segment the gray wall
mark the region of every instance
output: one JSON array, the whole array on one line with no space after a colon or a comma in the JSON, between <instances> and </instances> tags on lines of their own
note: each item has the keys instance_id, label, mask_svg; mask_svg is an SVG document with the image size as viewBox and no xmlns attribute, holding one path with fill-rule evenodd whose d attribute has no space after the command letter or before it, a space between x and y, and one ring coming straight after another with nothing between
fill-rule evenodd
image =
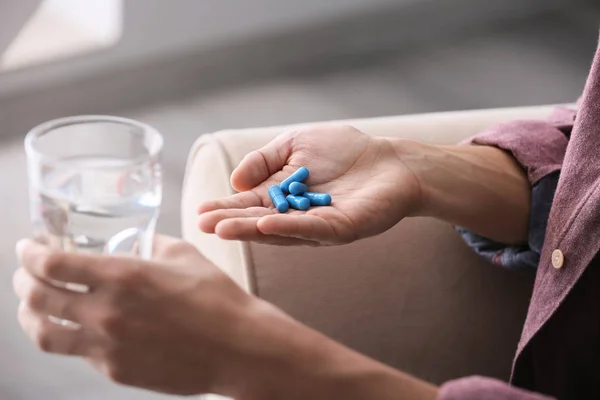
<instances>
[{"instance_id":1,"label":"gray wall","mask_svg":"<svg viewBox=\"0 0 600 400\"><path fill-rule=\"evenodd\" d=\"M109 113L207 91L226 84L238 84L248 79L271 77L283 71L305 71L308 65L327 66L332 59L351 58L368 51L377 53L378 49L395 49L415 43L436 43L441 35L462 32L520 18L531 13L540 14L568 0L506 0L491 2L487 0L125 0L124 36L116 46L103 51L53 63L0 74L0 136L21 134L42 121L73 114Z\"/></svg>"},{"instance_id":2,"label":"gray wall","mask_svg":"<svg viewBox=\"0 0 600 400\"><path fill-rule=\"evenodd\" d=\"M155 0L132 0L127 2L127 14L126 37L119 53L123 55L141 54L149 50L167 52L183 48L217 46L222 43L250 36L268 35L352 14L380 8L387 5L407 3L420 0L228 0L177 0L173 1Z\"/></svg>"},{"instance_id":3,"label":"gray wall","mask_svg":"<svg viewBox=\"0 0 600 400\"><path fill-rule=\"evenodd\" d=\"M67 80L130 65L138 65L145 59L153 59L216 47L243 39L262 36L346 16L395 4L409 3L417 0L228 0L126 0L124 35L121 42L113 48L98 54L58 62L40 67L0 74L0 96L36 89L48 82Z\"/></svg>"},{"instance_id":4,"label":"gray wall","mask_svg":"<svg viewBox=\"0 0 600 400\"><path fill-rule=\"evenodd\" d=\"M17 1L4 1L0 2L0 55L10 43L14 37L19 31L24 23L35 9L41 0L21 0Z\"/></svg>"}]
</instances>

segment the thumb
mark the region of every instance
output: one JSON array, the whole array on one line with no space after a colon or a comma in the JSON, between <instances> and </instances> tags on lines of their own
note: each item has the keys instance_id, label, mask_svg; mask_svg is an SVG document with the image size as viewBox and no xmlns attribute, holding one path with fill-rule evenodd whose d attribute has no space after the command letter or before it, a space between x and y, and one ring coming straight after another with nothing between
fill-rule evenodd
<instances>
[{"instance_id":1,"label":"thumb","mask_svg":"<svg viewBox=\"0 0 600 400\"><path fill-rule=\"evenodd\" d=\"M237 191L241 192L251 190L282 169L286 164L292 152L292 143L293 133L289 132L280 135L263 147L246 155L231 175L231 185Z\"/></svg>"}]
</instances>

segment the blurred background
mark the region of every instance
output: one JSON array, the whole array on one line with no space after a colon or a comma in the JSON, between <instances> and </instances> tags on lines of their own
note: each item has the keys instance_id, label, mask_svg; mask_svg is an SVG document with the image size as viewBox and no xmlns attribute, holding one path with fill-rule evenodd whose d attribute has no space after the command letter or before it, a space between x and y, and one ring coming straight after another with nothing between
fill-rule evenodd
<instances>
[{"instance_id":1,"label":"blurred background","mask_svg":"<svg viewBox=\"0 0 600 400\"><path fill-rule=\"evenodd\" d=\"M9 280L16 264L12 249L17 239L29 235L26 172L21 140L29 129L45 120L75 114L112 114L138 119L155 126L165 137L165 204L159 226L161 232L178 236L180 191L188 149L197 137L216 130L337 119L468 109L573 102L580 94L597 44L600 8L597 0L209 0L4 0L0 5L0 166L0 203L4 212L0 213L0 319L0 399L5 400L157 399L166 397L111 385L80 361L39 354L22 335L15 321L16 303Z\"/></svg>"}]
</instances>

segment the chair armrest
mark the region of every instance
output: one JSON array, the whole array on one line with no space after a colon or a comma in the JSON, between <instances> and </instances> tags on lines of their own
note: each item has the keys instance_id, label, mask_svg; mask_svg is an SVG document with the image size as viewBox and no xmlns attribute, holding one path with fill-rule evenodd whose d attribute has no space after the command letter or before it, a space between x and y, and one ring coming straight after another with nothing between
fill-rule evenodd
<instances>
[{"instance_id":1,"label":"chair armrest","mask_svg":"<svg viewBox=\"0 0 600 400\"><path fill-rule=\"evenodd\" d=\"M200 232L197 227L196 207L203 201L233 194L229 179L231 171L247 153L262 146L284 131L308 124L292 126L224 131L199 137L190 154L183 194L183 235L245 289L275 304L299 320L370 356L425 379L438 383L449 379L474 373L506 379L509 375L512 357L520 334L532 288L533 274L509 272L487 264L465 246L451 226L434 220L418 218L405 220L385 234L344 246L323 248L290 248L226 241ZM554 106L443 113L344 121L367 133L380 136L395 136L442 144L453 144L499 122L517 119L539 119L547 116Z\"/></svg>"}]
</instances>

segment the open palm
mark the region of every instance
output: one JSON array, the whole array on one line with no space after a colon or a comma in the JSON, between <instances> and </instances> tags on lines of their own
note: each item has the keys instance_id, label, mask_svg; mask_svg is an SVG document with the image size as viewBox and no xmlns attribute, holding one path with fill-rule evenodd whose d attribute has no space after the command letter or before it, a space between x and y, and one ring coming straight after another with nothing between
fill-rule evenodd
<instances>
[{"instance_id":1,"label":"open palm","mask_svg":"<svg viewBox=\"0 0 600 400\"><path fill-rule=\"evenodd\" d=\"M231 179L232 186L240 192L227 198L206 202L200 206L200 230L209 233L214 233L225 239L256 241L265 243L291 245L324 245L341 244L382 233L410 214L419 197L419 185L413 173L401 163L394 149L387 139L371 137L350 126L326 125L319 127L282 134L266 146L247 155L233 173ZM331 206L311 208L307 211L291 210L283 215L276 211L268 194L268 187L278 184L301 166L305 166L311 171L306 183L312 192L330 193L333 200Z\"/></svg>"}]
</instances>

